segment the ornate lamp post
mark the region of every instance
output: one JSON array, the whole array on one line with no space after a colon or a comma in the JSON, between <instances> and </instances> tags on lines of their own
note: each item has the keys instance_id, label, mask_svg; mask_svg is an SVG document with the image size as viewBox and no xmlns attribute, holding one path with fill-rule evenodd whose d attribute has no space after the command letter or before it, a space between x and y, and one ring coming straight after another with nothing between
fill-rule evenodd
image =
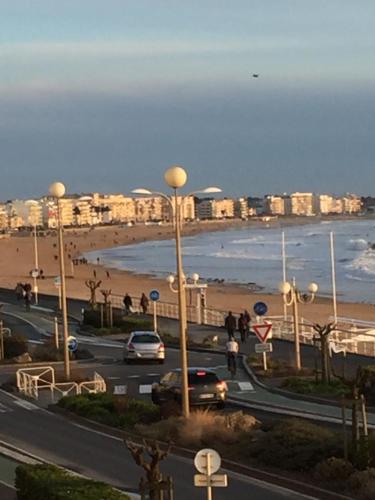
<instances>
[{"instance_id":1,"label":"ornate lamp post","mask_svg":"<svg viewBox=\"0 0 375 500\"><path fill-rule=\"evenodd\" d=\"M162 193L143 188L133 189L132 193L140 195L152 196L153 195L160 196L166 200L172 209L175 232L176 260L177 289L178 297L179 319L180 349L180 356L182 379L182 388L181 392L182 400L182 412L184 417L188 417L190 412L189 403L188 380L188 366L186 341L187 331L186 296L184 283L185 277L183 271L181 245L181 209L185 199L194 194L203 193L207 194L221 192L221 189L216 187L210 187L197 191L192 192L184 196L180 196L178 190L186 184L187 178L187 173L180 165L174 165L165 171L164 178L166 184L173 189L173 195L169 196Z\"/></svg>"},{"instance_id":2,"label":"ornate lamp post","mask_svg":"<svg viewBox=\"0 0 375 500\"><path fill-rule=\"evenodd\" d=\"M284 304L287 306L293 306L293 321L295 345L295 366L298 371L301 369L300 341L299 336L299 324L298 305L299 303L303 304L312 303L318 290L318 285L312 281L307 288L311 295L301 294L296 285L294 279L292 283L285 281L280 283L279 290L283 297Z\"/></svg>"},{"instance_id":3,"label":"ornate lamp post","mask_svg":"<svg viewBox=\"0 0 375 500\"><path fill-rule=\"evenodd\" d=\"M68 328L67 308L66 293L65 270L63 236L63 228L61 214L61 208L60 201L65 193L65 186L60 182L56 182L50 185L49 190L50 195L56 199L57 209L58 238L59 260L61 287L62 320L63 324L63 335L64 357L64 372L66 381L70 381L70 362L68 346L68 335L69 337Z\"/></svg>"}]
</instances>

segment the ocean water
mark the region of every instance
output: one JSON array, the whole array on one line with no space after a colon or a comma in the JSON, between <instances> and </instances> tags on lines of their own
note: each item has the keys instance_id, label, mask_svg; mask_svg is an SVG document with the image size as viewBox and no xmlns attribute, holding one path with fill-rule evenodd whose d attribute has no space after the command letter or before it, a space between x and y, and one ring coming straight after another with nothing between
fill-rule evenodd
<instances>
[{"instance_id":1,"label":"ocean water","mask_svg":"<svg viewBox=\"0 0 375 500\"><path fill-rule=\"evenodd\" d=\"M282 277L281 234L283 229L286 236L287 277L290 281L294 276L300 289L305 289L310 281L318 283L321 294L330 294L332 289L329 233L333 230L335 245L336 285L338 298L347 301L375 302L375 220L360 219L344 221L323 221L311 224L290 226L282 228L278 227L244 228L240 230L229 230L221 232L205 233L190 237L183 238L183 262L185 274L196 272L205 280L219 279L228 282L246 284L255 283L266 291L275 292ZM174 239L149 242L86 253L88 260L94 263L99 256L101 263L111 267L162 276L166 276L176 270Z\"/></svg>"}]
</instances>

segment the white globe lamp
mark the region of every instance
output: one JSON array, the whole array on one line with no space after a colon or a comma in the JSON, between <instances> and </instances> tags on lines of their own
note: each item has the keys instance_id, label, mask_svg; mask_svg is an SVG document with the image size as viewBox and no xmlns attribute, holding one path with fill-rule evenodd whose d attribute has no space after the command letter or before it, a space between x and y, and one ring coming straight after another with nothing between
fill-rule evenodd
<instances>
[{"instance_id":1,"label":"white globe lamp","mask_svg":"<svg viewBox=\"0 0 375 500\"><path fill-rule=\"evenodd\" d=\"M164 175L164 179L167 185L170 187L175 189L183 187L186 183L187 179L187 174L185 170L180 166L179 165L175 165L166 170L166 171Z\"/></svg>"}]
</instances>

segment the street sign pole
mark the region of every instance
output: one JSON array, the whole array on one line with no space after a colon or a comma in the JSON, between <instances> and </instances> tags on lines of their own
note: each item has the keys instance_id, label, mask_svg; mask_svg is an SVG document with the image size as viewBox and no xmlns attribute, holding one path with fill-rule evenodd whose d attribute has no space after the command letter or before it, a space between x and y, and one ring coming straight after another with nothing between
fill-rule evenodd
<instances>
[{"instance_id":1,"label":"street sign pole","mask_svg":"<svg viewBox=\"0 0 375 500\"><path fill-rule=\"evenodd\" d=\"M154 332L157 332L157 316L156 301L153 301L153 318Z\"/></svg>"},{"instance_id":2,"label":"street sign pole","mask_svg":"<svg viewBox=\"0 0 375 500\"><path fill-rule=\"evenodd\" d=\"M211 454L209 453L207 453L207 470L206 474L207 478L207 500L212 500L212 489L210 480L211 472Z\"/></svg>"},{"instance_id":3,"label":"street sign pole","mask_svg":"<svg viewBox=\"0 0 375 500\"><path fill-rule=\"evenodd\" d=\"M156 303L160 298L160 294L158 290L155 289L150 291L149 296L150 299L153 303L153 321L154 331L157 332L157 308Z\"/></svg>"}]
</instances>

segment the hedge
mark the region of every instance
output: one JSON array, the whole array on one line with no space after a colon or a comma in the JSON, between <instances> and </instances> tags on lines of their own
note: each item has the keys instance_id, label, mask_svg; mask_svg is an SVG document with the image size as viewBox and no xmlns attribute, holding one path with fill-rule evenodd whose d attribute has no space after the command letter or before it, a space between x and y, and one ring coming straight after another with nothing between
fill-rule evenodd
<instances>
[{"instance_id":1,"label":"hedge","mask_svg":"<svg viewBox=\"0 0 375 500\"><path fill-rule=\"evenodd\" d=\"M153 330L152 322L149 319L137 316L125 315L119 311L113 311L113 328L119 328L122 333L129 333L136 330L142 331L146 331ZM88 325L98 329L102 328L101 327L101 318L100 311L96 310L84 310L83 325Z\"/></svg>"},{"instance_id":2,"label":"hedge","mask_svg":"<svg viewBox=\"0 0 375 500\"><path fill-rule=\"evenodd\" d=\"M73 475L64 470L52 465L40 464L42 465L21 465L16 468L16 477L15 484L17 491L17 500L40 500L44 499L55 500L130 500L128 495L119 492L105 483L94 481Z\"/></svg>"},{"instance_id":3,"label":"hedge","mask_svg":"<svg viewBox=\"0 0 375 500\"><path fill-rule=\"evenodd\" d=\"M9 337L4 336L4 351L6 359L10 359L16 357L25 353L28 349L27 340L24 336L20 335L14 335Z\"/></svg>"}]
</instances>

